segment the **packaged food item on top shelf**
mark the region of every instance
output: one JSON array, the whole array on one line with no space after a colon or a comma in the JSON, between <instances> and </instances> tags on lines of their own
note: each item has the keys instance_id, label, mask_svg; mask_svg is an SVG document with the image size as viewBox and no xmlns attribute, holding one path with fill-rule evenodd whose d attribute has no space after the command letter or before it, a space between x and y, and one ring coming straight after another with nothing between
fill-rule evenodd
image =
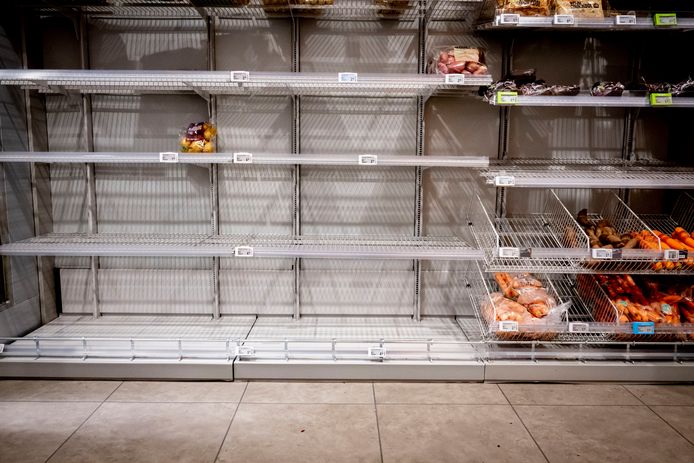
<instances>
[{"instance_id":1,"label":"packaged food item on top shelf","mask_svg":"<svg viewBox=\"0 0 694 463\"><path fill-rule=\"evenodd\" d=\"M405 9L409 7L409 0L374 0L375 4L380 7L384 7L377 10L377 14L386 17L395 17L401 15Z\"/></svg>"},{"instance_id":2,"label":"packaged food item on top shelf","mask_svg":"<svg viewBox=\"0 0 694 463\"><path fill-rule=\"evenodd\" d=\"M488 69L485 63L484 50L479 48L456 46L449 46L435 49L433 55L430 61L429 68L429 73L446 74L485 75L489 73Z\"/></svg>"},{"instance_id":3,"label":"packaged food item on top shelf","mask_svg":"<svg viewBox=\"0 0 694 463\"><path fill-rule=\"evenodd\" d=\"M550 13L550 0L497 0L497 6L500 13L513 13L528 16L548 16Z\"/></svg>"},{"instance_id":4,"label":"packaged food item on top shelf","mask_svg":"<svg viewBox=\"0 0 694 463\"><path fill-rule=\"evenodd\" d=\"M577 17L594 18L603 18L604 16L603 4L602 0L554 0L554 14L569 14Z\"/></svg>"},{"instance_id":5,"label":"packaged food item on top shelf","mask_svg":"<svg viewBox=\"0 0 694 463\"><path fill-rule=\"evenodd\" d=\"M558 306L555 298L551 296L540 280L527 273L512 274L506 273L495 273L495 279L501 291L491 293L489 298L485 298L481 305L481 314L493 328L499 322L509 321L518 323L519 327L518 332L506 332L502 330L496 330L495 335L502 338L542 339L546 340L554 338L557 334L556 325L561 323L567 306Z\"/></svg>"},{"instance_id":6,"label":"packaged food item on top shelf","mask_svg":"<svg viewBox=\"0 0 694 463\"><path fill-rule=\"evenodd\" d=\"M334 0L291 0L291 3L295 5L310 6L330 6L334 4ZM323 10L319 8L309 8L305 9L301 9L303 14L317 15L321 15L323 12Z\"/></svg>"},{"instance_id":7,"label":"packaged food item on top shelf","mask_svg":"<svg viewBox=\"0 0 694 463\"><path fill-rule=\"evenodd\" d=\"M185 131L181 135L179 143L181 152L186 153L214 153L216 150L216 137L217 131L215 125L208 122L198 122L196 123L191 123Z\"/></svg>"},{"instance_id":8,"label":"packaged food item on top shelf","mask_svg":"<svg viewBox=\"0 0 694 463\"><path fill-rule=\"evenodd\" d=\"M273 14L277 15L289 13L289 0L262 0L263 9L265 13L269 14Z\"/></svg>"}]
</instances>

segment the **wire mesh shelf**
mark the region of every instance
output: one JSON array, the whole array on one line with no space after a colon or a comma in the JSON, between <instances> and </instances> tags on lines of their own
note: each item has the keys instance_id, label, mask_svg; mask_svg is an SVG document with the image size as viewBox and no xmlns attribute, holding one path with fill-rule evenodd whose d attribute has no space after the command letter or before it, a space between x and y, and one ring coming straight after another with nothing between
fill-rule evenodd
<instances>
[{"instance_id":1,"label":"wire mesh shelf","mask_svg":"<svg viewBox=\"0 0 694 463\"><path fill-rule=\"evenodd\" d=\"M662 263L666 256L660 245L660 240L653 232L620 198L613 194L608 197L599 213L588 214L588 218L594 223L606 219L619 235L636 233L648 235L654 244L651 249L622 248L612 250L612 245L606 246L593 245L589 236L574 218L553 190L548 190L542 212L504 218L496 217L490 214L479 195L472 203L468 215L470 227L477 246L483 251L487 271L518 271L538 273L656 273L666 270L672 273L691 273L694 269L683 260L683 264L666 267ZM681 258L667 257L677 260Z\"/></svg>"},{"instance_id":2,"label":"wire mesh shelf","mask_svg":"<svg viewBox=\"0 0 694 463\"><path fill-rule=\"evenodd\" d=\"M49 6L44 2L24 2L23 7L31 8L43 15L60 14L66 8L94 17L161 18L199 18L209 16L244 19L289 18L310 18L326 20L379 20L383 19L405 21L413 21L423 17L435 21L465 21L471 24L476 21L485 0L121 0L116 2L105 0L58 1L51 1Z\"/></svg>"},{"instance_id":3,"label":"wire mesh shelf","mask_svg":"<svg viewBox=\"0 0 694 463\"><path fill-rule=\"evenodd\" d=\"M154 234L48 234L0 246L0 255L45 256L157 256L182 257L219 256L241 258L264 257L290 257L344 259L400 259L447 260L475 260L481 258L481 252L471 247L461 239L453 237L348 236L335 235L290 237L266 235L209 235L187 234L174 235Z\"/></svg>"},{"instance_id":4,"label":"wire mesh shelf","mask_svg":"<svg viewBox=\"0 0 694 463\"><path fill-rule=\"evenodd\" d=\"M607 165L587 162L583 164L560 164L556 163L548 163L533 165L522 165L494 166L480 173L488 184L500 187L535 188L632 188L655 189L694 189L694 169L686 167L667 167L640 165Z\"/></svg>"},{"instance_id":5,"label":"wire mesh shelf","mask_svg":"<svg viewBox=\"0 0 694 463\"><path fill-rule=\"evenodd\" d=\"M220 71L139 71L105 70L18 70L6 69L0 71L0 85L19 86L24 89L30 89L45 93L59 93L76 92L88 94L146 94L197 93L203 96L214 94L225 95L290 95L404 97L429 96L441 91L474 91L481 86L488 85L493 81L489 75L467 76L460 83L447 83L444 75L391 74L275 72Z\"/></svg>"}]
</instances>

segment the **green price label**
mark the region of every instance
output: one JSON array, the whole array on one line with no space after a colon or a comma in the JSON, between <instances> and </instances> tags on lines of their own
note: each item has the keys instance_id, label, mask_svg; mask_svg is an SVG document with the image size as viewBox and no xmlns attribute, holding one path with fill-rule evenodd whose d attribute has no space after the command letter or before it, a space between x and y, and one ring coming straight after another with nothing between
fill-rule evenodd
<instances>
[{"instance_id":1,"label":"green price label","mask_svg":"<svg viewBox=\"0 0 694 463\"><path fill-rule=\"evenodd\" d=\"M655 26L673 26L677 25L677 15L674 13L660 13L654 15L654 22Z\"/></svg>"},{"instance_id":2,"label":"green price label","mask_svg":"<svg viewBox=\"0 0 694 463\"><path fill-rule=\"evenodd\" d=\"M518 92L497 92L496 96L496 100L497 104L502 105L511 105L518 104Z\"/></svg>"},{"instance_id":3,"label":"green price label","mask_svg":"<svg viewBox=\"0 0 694 463\"><path fill-rule=\"evenodd\" d=\"M651 93L650 96L650 102L651 106L670 106L673 104L672 93Z\"/></svg>"}]
</instances>

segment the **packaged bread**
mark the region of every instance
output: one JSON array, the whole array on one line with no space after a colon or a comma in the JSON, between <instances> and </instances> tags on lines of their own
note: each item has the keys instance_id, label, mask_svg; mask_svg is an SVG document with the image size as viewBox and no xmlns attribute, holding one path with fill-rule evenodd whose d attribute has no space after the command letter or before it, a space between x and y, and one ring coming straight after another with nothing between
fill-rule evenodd
<instances>
[{"instance_id":1,"label":"packaged bread","mask_svg":"<svg viewBox=\"0 0 694 463\"><path fill-rule=\"evenodd\" d=\"M549 0L497 0L497 5L501 13L513 13L528 16L548 16L550 13L550 9Z\"/></svg>"},{"instance_id":2,"label":"packaged bread","mask_svg":"<svg viewBox=\"0 0 694 463\"><path fill-rule=\"evenodd\" d=\"M595 18L604 18L604 13L602 0L554 0L554 10L555 14L565 14L572 15L576 17Z\"/></svg>"}]
</instances>

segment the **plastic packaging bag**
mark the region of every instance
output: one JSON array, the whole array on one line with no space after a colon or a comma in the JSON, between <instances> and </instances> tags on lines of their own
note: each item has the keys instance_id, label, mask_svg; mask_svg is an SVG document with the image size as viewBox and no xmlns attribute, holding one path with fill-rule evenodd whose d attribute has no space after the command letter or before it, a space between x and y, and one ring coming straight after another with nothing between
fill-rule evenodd
<instances>
[{"instance_id":1,"label":"plastic packaging bag","mask_svg":"<svg viewBox=\"0 0 694 463\"><path fill-rule=\"evenodd\" d=\"M569 14L577 17L596 18L603 18L604 16L603 4L602 0L554 0L555 10L555 14Z\"/></svg>"},{"instance_id":2,"label":"plastic packaging bag","mask_svg":"<svg viewBox=\"0 0 694 463\"><path fill-rule=\"evenodd\" d=\"M454 46L448 46L435 49L430 60L429 69L429 73L444 74L485 75L489 73L488 69L485 63L484 50L478 48Z\"/></svg>"},{"instance_id":3,"label":"plastic packaging bag","mask_svg":"<svg viewBox=\"0 0 694 463\"><path fill-rule=\"evenodd\" d=\"M181 135L179 142L181 152L186 153L211 153L216 152L216 137L217 131L215 125L208 122L198 122L196 123L191 123L185 131Z\"/></svg>"},{"instance_id":4,"label":"plastic packaging bag","mask_svg":"<svg viewBox=\"0 0 694 463\"><path fill-rule=\"evenodd\" d=\"M548 16L550 12L549 0L497 0L498 7L501 13L512 13L530 16Z\"/></svg>"},{"instance_id":5,"label":"plastic packaging bag","mask_svg":"<svg viewBox=\"0 0 694 463\"><path fill-rule=\"evenodd\" d=\"M624 89L624 85L618 82L604 82L596 82L591 89L591 95L596 96L622 96Z\"/></svg>"}]
</instances>

